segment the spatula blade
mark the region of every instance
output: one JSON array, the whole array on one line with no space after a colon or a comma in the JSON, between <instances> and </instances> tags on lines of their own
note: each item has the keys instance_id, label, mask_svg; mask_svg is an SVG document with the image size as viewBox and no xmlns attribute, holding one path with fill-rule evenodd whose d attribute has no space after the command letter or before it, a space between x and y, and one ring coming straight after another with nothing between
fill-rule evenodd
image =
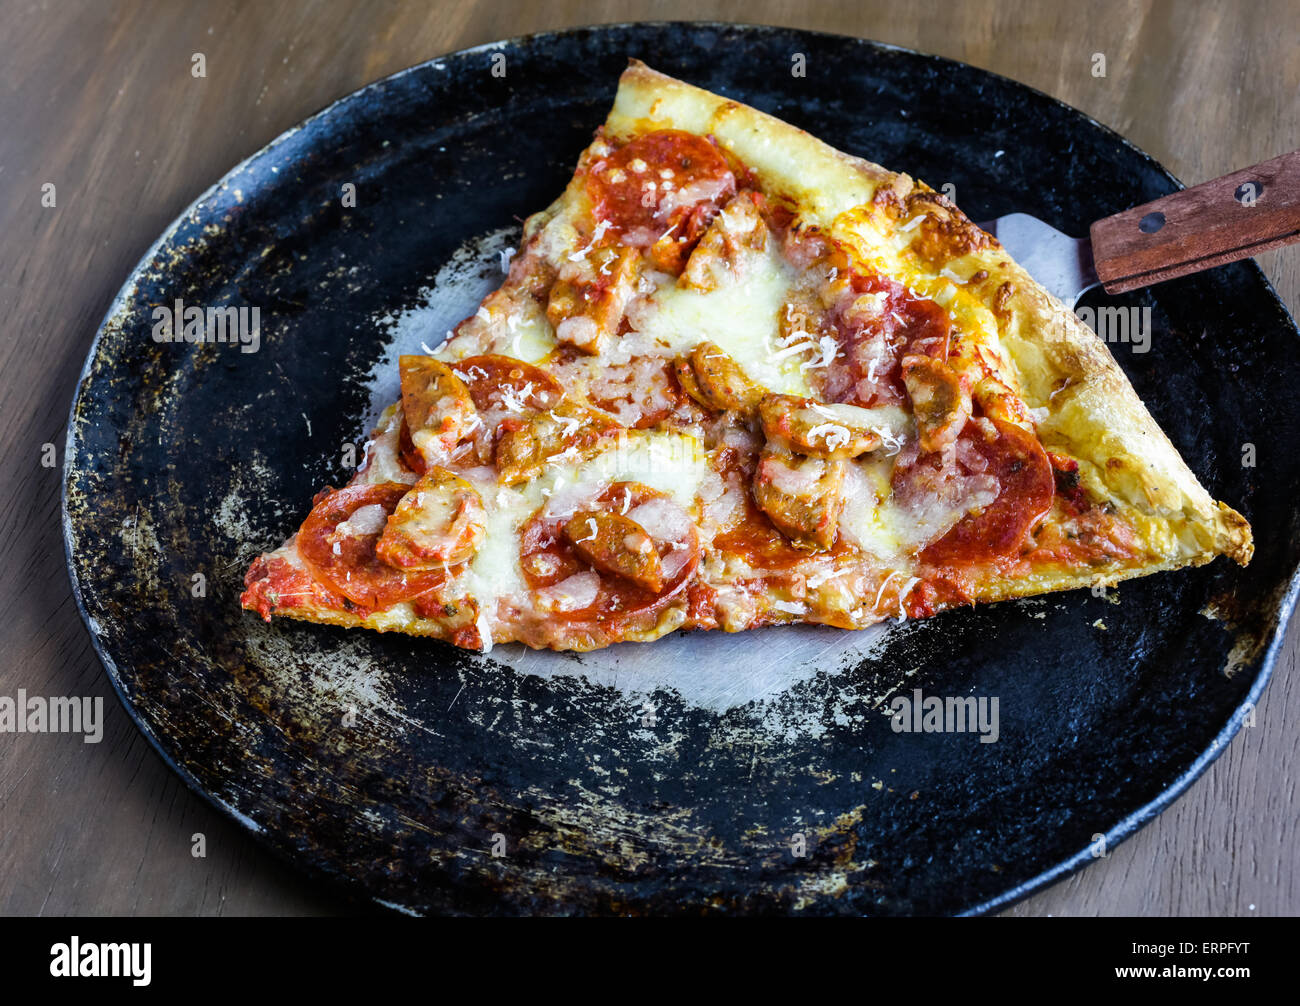
<instances>
[{"instance_id":1,"label":"spatula blade","mask_svg":"<svg viewBox=\"0 0 1300 1006\"><path fill-rule=\"evenodd\" d=\"M1012 213L978 225L997 238L1011 256L1037 281L1072 309L1081 295L1099 282L1095 269L1089 240L1070 237L1037 218L1025 213Z\"/></svg>"}]
</instances>

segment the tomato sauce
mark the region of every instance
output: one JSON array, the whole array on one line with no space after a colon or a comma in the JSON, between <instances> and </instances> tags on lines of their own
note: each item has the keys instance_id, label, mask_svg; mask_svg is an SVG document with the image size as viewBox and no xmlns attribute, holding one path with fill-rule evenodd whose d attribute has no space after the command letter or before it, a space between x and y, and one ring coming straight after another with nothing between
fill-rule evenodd
<instances>
[{"instance_id":1,"label":"tomato sauce","mask_svg":"<svg viewBox=\"0 0 1300 1006\"><path fill-rule=\"evenodd\" d=\"M741 556L752 568L765 570L778 571L790 569L808 558L808 552L795 548L789 541L753 503L747 500L745 516L732 526L716 535L714 539L714 548L725 554Z\"/></svg>"},{"instance_id":2,"label":"tomato sauce","mask_svg":"<svg viewBox=\"0 0 1300 1006\"><path fill-rule=\"evenodd\" d=\"M279 610L312 606L344 610L346 600L313 580L309 573L278 556L261 556L252 564L245 577L245 590L240 599L241 606L253 609L267 622Z\"/></svg>"},{"instance_id":3,"label":"tomato sauce","mask_svg":"<svg viewBox=\"0 0 1300 1006\"><path fill-rule=\"evenodd\" d=\"M932 574L913 587L905 599L903 607L908 619L928 618L948 608L974 604L975 585L971 579L969 571L955 569L944 573Z\"/></svg>"}]
</instances>

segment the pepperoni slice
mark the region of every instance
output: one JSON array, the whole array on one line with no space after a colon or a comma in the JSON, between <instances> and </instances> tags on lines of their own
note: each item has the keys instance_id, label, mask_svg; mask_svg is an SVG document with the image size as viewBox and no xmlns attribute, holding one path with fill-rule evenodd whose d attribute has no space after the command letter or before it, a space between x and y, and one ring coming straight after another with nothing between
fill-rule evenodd
<instances>
[{"instance_id":1,"label":"pepperoni slice","mask_svg":"<svg viewBox=\"0 0 1300 1006\"><path fill-rule=\"evenodd\" d=\"M825 399L867 407L876 404L903 404L908 400L901 373L901 360L908 356L923 356L942 361L948 358L951 336L951 322L948 313L935 302L915 296L906 287L886 276L855 274L830 314L840 352L826 370Z\"/></svg>"},{"instance_id":2,"label":"pepperoni slice","mask_svg":"<svg viewBox=\"0 0 1300 1006\"><path fill-rule=\"evenodd\" d=\"M676 224L683 224L697 209L705 209L704 217L710 217L736 190L736 179L720 150L706 138L679 130L658 130L641 135L590 166L586 182L597 220L604 220L636 244L651 245ZM708 221L695 212L694 237L698 239Z\"/></svg>"},{"instance_id":3,"label":"pepperoni slice","mask_svg":"<svg viewBox=\"0 0 1300 1006\"><path fill-rule=\"evenodd\" d=\"M1050 510L1055 490L1055 477L1046 453L1034 435L1016 426L996 420L986 420L996 431L996 437L984 436L980 422L969 422L962 434L989 463L988 471L999 479L1001 490L998 498L978 513L968 514L945 535L922 551L922 559L935 564L965 564L983 562L1018 553L1027 533Z\"/></svg>"},{"instance_id":4,"label":"pepperoni slice","mask_svg":"<svg viewBox=\"0 0 1300 1006\"><path fill-rule=\"evenodd\" d=\"M406 419L403 416L399 437L399 453L400 459L404 466L418 475L423 476L428 470L429 466L414 445Z\"/></svg>"},{"instance_id":5,"label":"pepperoni slice","mask_svg":"<svg viewBox=\"0 0 1300 1006\"><path fill-rule=\"evenodd\" d=\"M651 537L660 559L662 589L655 593L623 576L602 572L584 560L564 532L571 515L538 513L522 529L521 564L525 580L539 600L550 608L547 615L575 626L585 623L598 624L608 629L635 616L653 614L679 595L693 579L701 555L696 531L687 514L665 494L636 482L613 483L595 499L580 506L583 511L602 511L623 516L640 525Z\"/></svg>"},{"instance_id":6,"label":"pepperoni slice","mask_svg":"<svg viewBox=\"0 0 1300 1006\"><path fill-rule=\"evenodd\" d=\"M948 356L951 337L951 320L947 312L934 301L909 295L898 304L900 316L904 318L902 335L904 341L902 355L924 355L939 360L945 360Z\"/></svg>"},{"instance_id":7,"label":"pepperoni slice","mask_svg":"<svg viewBox=\"0 0 1300 1006\"><path fill-rule=\"evenodd\" d=\"M524 410L544 411L554 407L563 396L563 389L553 376L536 366L511 357L492 354L486 354L466 358L452 365L452 372L465 384L476 407L480 412L501 410L518 413Z\"/></svg>"},{"instance_id":8,"label":"pepperoni slice","mask_svg":"<svg viewBox=\"0 0 1300 1006\"><path fill-rule=\"evenodd\" d=\"M563 398L563 389L554 377L540 368L515 358L493 354L466 357L452 366L452 371L466 386L478 412L481 423L474 432L474 449L481 464L493 463L498 437L504 429L519 429L538 413L555 408Z\"/></svg>"},{"instance_id":9,"label":"pepperoni slice","mask_svg":"<svg viewBox=\"0 0 1300 1006\"><path fill-rule=\"evenodd\" d=\"M319 497L298 534L298 550L317 578L357 606L372 610L382 609L423 594L442 585L447 579L445 571L403 571L383 563L376 554L376 544L389 516L412 487L401 483L382 483L373 485L358 485L336 490L328 490ZM339 528L366 507L379 507L358 516L358 524Z\"/></svg>"}]
</instances>

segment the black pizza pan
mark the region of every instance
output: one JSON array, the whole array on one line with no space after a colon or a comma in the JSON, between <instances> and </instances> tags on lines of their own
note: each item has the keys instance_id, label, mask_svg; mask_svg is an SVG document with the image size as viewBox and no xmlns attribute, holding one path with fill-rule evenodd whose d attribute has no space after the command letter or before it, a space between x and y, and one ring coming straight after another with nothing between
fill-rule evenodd
<instances>
[{"instance_id":1,"label":"black pizza pan","mask_svg":"<svg viewBox=\"0 0 1300 1006\"><path fill-rule=\"evenodd\" d=\"M1143 579L1101 597L1085 591L948 613L887 635L870 654L781 679L783 636L741 637L721 666L739 687L767 659L767 692L701 701L679 640L639 652L645 675L611 679L564 655L531 669L400 636L259 620L237 606L246 562L296 529L315 490L342 482L392 330L382 322L437 300L439 271L483 235L505 233L556 196L608 107L628 56L786 119L837 146L943 187L977 220L1022 210L1076 235L1091 221L1176 190L1178 180L1120 136L1042 93L964 64L862 40L780 28L698 23L613 25L531 36L454 53L381 80L333 104L234 168L172 224L127 280L94 340L71 407L64 491L66 554L77 602L113 684L136 725L186 783L281 856L367 901L410 913L777 913L882 915L989 912L1084 865L1158 814L1220 753L1260 699L1295 600L1300 417L1297 328L1258 268L1246 261L1090 305L1150 309L1150 351L1111 347L1140 395L1204 484L1250 519L1259 547L1248 569L1227 562ZM259 349L155 341L156 307L186 304L260 308ZM999 700L999 736L895 731L888 701L922 694Z\"/></svg>"}]
</instances>

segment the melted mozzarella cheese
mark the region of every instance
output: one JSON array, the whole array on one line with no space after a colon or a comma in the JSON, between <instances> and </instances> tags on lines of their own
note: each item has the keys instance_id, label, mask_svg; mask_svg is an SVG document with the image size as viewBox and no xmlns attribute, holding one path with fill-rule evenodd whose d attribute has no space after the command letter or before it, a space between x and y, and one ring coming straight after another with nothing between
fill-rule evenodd
<instances>
[{"instance_id":1,"label":"melted mozzarella cheese","mask_svg":"<svg viewBox=\"0 0 1300 1006\"><path fill-rule=\"evenodd\" d=\"M913 556L946 533L971 510L989 504L997 496L996 481L985 477L954 478L950 493L919 494L904 502L891 489L892 462L883 458L877 460L848 462L843 483L845 503L840 519L840 532L849 543L874 556L904 568Z\"/></svg>"},{"instance_id":2,"label":"melted mozzarella cheese","mask_svg":"<svg viewBox=\"0 0 1300 1006\"><path fill-rule=\"evenodd\" d=\"M335 537L344 537L376 535L383 531L388 519L388 513L384 506L376 503L357 508L349 518L336 526L334 532Z\"/></svg>"},{"instance_id":3,"label":"melted mozzarella cheese","mask_svg":"<svg viewBox=\"0 0 1300 1006\"><path fill-rule=\"evenodd\" d=\"M839 521L840 532L848 543L878 558L893 560L900 558L906 550L893 519L888 519L882 508L890 498L890 476L893 465L889 458L873 458L847 462L843 482L844 504Z\"/></svg>"},{"instance_id":4,"label":"melted mozzarella cheese","mask_svg":"<svg viewBox=\"0 0 1300 1006\"><path fill-rule=\"evenodd\" d=\"M521 603L526 597L528 588L521 571L519 528L545 501L542 480L535 480L517 488L497 488L495 469L487 468L465 473L467 478L479 488L486 510L486 528L482 543L459 583L465 594L476 601L489 630L484 637L485 645L490 641L490 630L497 620L499 601Z\"/></svg>"},{"instance_id":5,"label":"melted mozzarella cheese","mask_svg":"<svg viewBox=\"0 0 1300 1006\"><path fill-rule=\"evenodd\" d=\"M683 509L661 498L655 497L630 510L628 518L642 527L658 545L666 545L670 543L683 541L687 536L690 526L689 518Z\"/></svg>"},{"instance_id":6,"label":"melted mozzarella cheese","mask_svg":"<svg viewBox=\"0 0 1300 1006\"><path fill-rule=\"evenodd\" d=\"M750 379L772 391L804 396L812 394L804 365L823 356L820 345L792 352L779 344L779 316L793 283L794 273L773 248L775 241L768 241L768 251L752 256L742 278L731 277L709 293L680 287L671 276L657 276L655 292L629 316L643 340L663 355L681 355L705 340L713 342L736 360Z\"/></svg>"},{"instance_id":7,"label":"melted mozzarella cheese","mask_svg":"<svg viewBox=\"0 0 1300 1006\"><path fill-rule=\"evenodd\" d=\"M555 350L557 341L554 331L541 307L531 298L522 298L497 305L489 312L481 308L478 317L487 323L483 331L472 338L452 338L437 349L434 355L439 359L453 363L469 356L491 353L509 356L532 364L543 360Z\"/></svg>"},{"instance_id":8,"label":"melted mozzarella cheese","mask_svg":"<svg viewBox=\"0 0 1300 1006\"><path fill-rule=\"evenodd\" d=\"M885 459L863 463L849 463L844 482L846 501L839 525L847 540L875 556L900 562L916 554L945 534L969 513L992 502L998 497L998 480L987 474L964 475L953 457L945 469L926 478L915 490L901 498L891 485L892 465Z\"/></svg>"},{"instance_id":9,"label":"melted mozzarella cheese","mask_svg":"<svg viewBox=\"0 0 1300 1006\"><path fill-rule=\"evenodd\" d=\"M529 362L535 363L547 357L558 346L554 331L541 310L534 305L531 309L507 317L503 332L498 337L496 351Z\"/></svg>"},{"instance_id":10,"label":"melted mozzarella cheese","mask_svg":"<svg viewBox=\"0 0 1300 1006\"><path fill-rule=\"evenodd\" d=\"M520 528L543 506L556 515L572 510L599 493L611 482L635 481L665 493L692 515L698 512L697 500L702 485L710 473L706 456L695 437L678 433L651 431L632 431L592 458L577 463L549 465L541 476L517 488L499 488L492 467L475 468L462 474L480 490L486 510L486 531L482 545L458 583L464 595L473 598L481 608L485 644L499 619L501 602L523 608L533 607L533 599L522 572L520 557Z\"/></svg>"},{"instance_id":11,"label":"melted mozzarella cheese","mask_svg":"<svg viewBox=\"0 0 1300 1006\"><path fill-rule=\"evenodd\" d=\"M698 440L690 434L666 432L631 432L601 454L592 459L574 473L574 480L591 481L597 484L618 481L635 481L665 493L690 512L698 510L695 504L701 485L709 471L706 456Z\"/></svg>"},{"instance_id":12,"label":"melted mozzarella cheese","mask_svg":"<svg viewBox=\"0 0 1300 1006\"><path fill-rule=\"evenodd\" d=\"M538 591L540 605L549 610L561 612L577 610L588 607L596 599L600 586L600 578L598 574L590 570L577 573L552 586Z\"/></svg>"}]
</instances>

